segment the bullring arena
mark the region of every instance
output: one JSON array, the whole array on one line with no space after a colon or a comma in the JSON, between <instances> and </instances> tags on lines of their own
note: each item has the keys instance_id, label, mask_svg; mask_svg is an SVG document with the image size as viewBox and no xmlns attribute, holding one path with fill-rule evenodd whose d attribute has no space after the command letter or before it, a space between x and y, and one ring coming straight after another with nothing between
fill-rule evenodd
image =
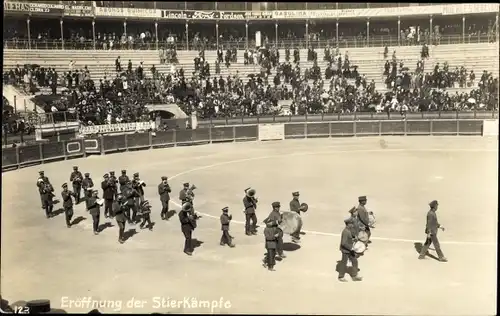
<instances>
[{"instance_id":1,"label":"bullring arena","mask_svg":"<svg viewBox=\"0 0 500 316\"><path fill-rule=\"evenodd\" d=\"M479 137L393 137L311 139L276 142L229 143L214 145L157 149L63 161L2 173L2 296L12 302L22 298L48 298L56 308L73 300L89 297L94 301L123 301L121 312L243 313L488 315L496 310L497 186L498 140ZM92 220L81 204L75 207L75 216L84 218L70 230L65 227L63 214L46 220L34 184L39 170L44 170L59 194L60 185L67 181L73 165L78 165L83 172L89 172L96 182L109 170L139 172L147 185L145 194L153 206L153 220L156 224L152 232L138 229L138 225L126 227L137 231L123 245L117 242L117 227L115 221L105 220L115 226L104 229L98 237L92 234ZM303 201L309 203L309 211L303 216L305 233L300 244L296 245L285 239L287 258L277 264L276 272L268 272L261 264L264 248L260 227L258 236L244 236L241 199L247 186L256 188L260 206L257 211L259 223L269 214L271 201L280 201L286 210L293 191L299 190ZM340 259L339 236L350 207L356 204L358 195L368 195L368 208L377 215L377 225L373 232L373 244L360 259L362 282L338 283L335 262ZM196 209L203 215L193 236L202 243L190 258L182 253L183 236L176 216L167 221L160 221L156 186L162 175L167 175L173 190L172 209L180 209L176 196L184 181L197 185ZM450 262L442 263L432 259L418 260L415 243L423 242L427 203L434 199L440 200L439 220L446 229L440 236L443 250ZM236 248L220 247L220 209L227 205L234 217L231 228ZM164 297L166 301L192 299L225 302L214 308L172 305L158 308L157 297ZM64 308L67 312L85 312L91 309L81 304ZM125 306L132 298L144 301L143 305ZM98 309L105 312L116 312L116 305Z\"/></svg>"}]
</instances>

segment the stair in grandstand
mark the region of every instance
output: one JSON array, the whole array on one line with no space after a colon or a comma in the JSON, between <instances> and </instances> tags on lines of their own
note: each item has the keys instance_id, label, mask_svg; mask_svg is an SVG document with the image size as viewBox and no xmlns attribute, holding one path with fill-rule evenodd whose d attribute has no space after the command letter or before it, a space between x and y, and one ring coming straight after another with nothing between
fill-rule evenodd
<instances>
[{"instance_id":1,"label":"stair in grandstand","mask_svg":"<svg viewBox=\"0 0 500 316\"><path fill-rule=\"evenodd\" d=\"M20 89L10 84L2 85L2 93L4 97L8 100L9 104L15 108L17 112L32 112L35 108L35 104L31 100L32 96L26 93ZM42 110L39 107L37 110L38 111Z\"/></svg>"}]
</instances>

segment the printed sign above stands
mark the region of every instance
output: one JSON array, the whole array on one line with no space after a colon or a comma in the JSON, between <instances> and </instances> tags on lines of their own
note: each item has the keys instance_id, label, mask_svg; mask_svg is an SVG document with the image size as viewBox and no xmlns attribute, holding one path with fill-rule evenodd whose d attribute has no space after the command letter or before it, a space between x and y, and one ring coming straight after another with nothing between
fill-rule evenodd
<instances>
[{"instance_id":1,"label":"printed sign above stands","mask_svg":"<svg viewBox=\"0 0 500 316\"><path fill-rule=\"evenodd\" d=\"M273 18L273 15L271 11L259 11L255 12L247 11L249 12L239 11L180 11L162 10L161 17L166 19L181 20L209 20L213 21L218 20L226 20L239 21L252 20L268 20Z\"/></svg>"},{"instance_id":2,"label":"printed sign above stands","mask_svg":"<svg viewBox=\"0 0 500 316\"><path fill-rule=\"evenodd\" d=\"M119 17L142 18L160 18L162 14L161 10L155 9L130 8L99 7L95 7L95 13L96 17Z\"/></svg>"},{"instance_id":3,"label":"printed sign above stands","mask_svg":"<svg viewBox=\"0 0 500 316\"><path fill-rule=\"evenodd\" d=\"M4 1L4 13L16 13L20 14L41 15L66 16L93 17L93 6L87 6L65 5L57 3L44 3L30 2L32 3L24 2L18 2Z\"/></svg>"}]
</instances>

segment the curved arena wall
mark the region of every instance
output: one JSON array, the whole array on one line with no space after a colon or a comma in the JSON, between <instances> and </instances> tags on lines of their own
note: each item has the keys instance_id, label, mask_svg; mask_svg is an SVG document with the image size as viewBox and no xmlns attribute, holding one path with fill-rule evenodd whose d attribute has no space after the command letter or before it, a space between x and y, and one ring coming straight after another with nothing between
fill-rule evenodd
<instances>
[{"instance_id":1,"label":"curved arena wall","mask_svg":"<svg viewBox=\"0 0 500 316\"><path fill-rule=\"evenodd\" d=\"M163 132L103 136L65 141L57 141L25 146L2 149L2 172L36 164L60 160L84 157L91 154L105 154L124 151L190 145L196 145L223 142L294 139L301 138L377 136L396 135L404 136L417 135L423 136L458 135L481 136L483 132L484 119L455 119L425 120L412 119L408 120L390 120L311 122L249 125L239 125L215 127L192 130L167 131Z\"/></svg>"}]
</instances>

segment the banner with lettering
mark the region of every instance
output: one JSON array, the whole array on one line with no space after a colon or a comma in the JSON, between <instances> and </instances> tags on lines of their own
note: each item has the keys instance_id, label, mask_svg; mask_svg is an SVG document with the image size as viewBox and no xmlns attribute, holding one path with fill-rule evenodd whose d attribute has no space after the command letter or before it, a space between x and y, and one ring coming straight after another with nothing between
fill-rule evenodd
<instances>
[{"instance_id":1,"label":"banner with lettering","mask_svg":"<svg viewBox=\"0 0 500 316\"><path fill-rule=\"evenodd\" d=\"M143 18L160 18L162 14L162 10L154 9L130 8L125 8L103 7L95 7L95 15L98 17L120 17Z\"/></svg>"},{"instance_id":2,"label":"banner with lettering","mask_svg":"<svg viewBox=\"0 0 500 316\"><path fill-rule=\"evenodd\" d=\"M91 6L85 6L69 5L65 5L64 10L64 16L70 16L89 17L93 17L94 15L93 7Z\"/></svg>"},{"instance_id":3,"label":"banner with lettering","mask_svg":"<svg viewBox=\"0 0 500 316\"><path fill-rule=\"evenodd\" d=\"M273 15L271 11L256 11L252 12L236 11L189 11L185 10L181 11L169 10L163 10L161 15L163 19L184 20L229 20L235 21L242 20L240 21L249 20L267 20L272 19L272 15Z\"/></svg>"},{"instance_id":4,"label":"banner with lettering","mask_svg":"<svg viewBox=\"0 0 500 316\"><path fill-rule=\"evenodd\" d=\"M462 3L464 4L448 5L443 6L442 15L459 15L475 13L489 13L498 12L500 9L499 3Z\"/></svg>"},{"instance_id":5,"label":"banner with lettering","mask_svg":"<svg viewBox=\"0 0 500 316\"><path fill-rule=\"evenodd\" d=\"M20 2L16 2L4 1L4 12L6 13L10 12L19 13L34 13L47 14L62 15L64 11L64 5L56 3L34 3Z\"/></svg>"}]
</instances>

